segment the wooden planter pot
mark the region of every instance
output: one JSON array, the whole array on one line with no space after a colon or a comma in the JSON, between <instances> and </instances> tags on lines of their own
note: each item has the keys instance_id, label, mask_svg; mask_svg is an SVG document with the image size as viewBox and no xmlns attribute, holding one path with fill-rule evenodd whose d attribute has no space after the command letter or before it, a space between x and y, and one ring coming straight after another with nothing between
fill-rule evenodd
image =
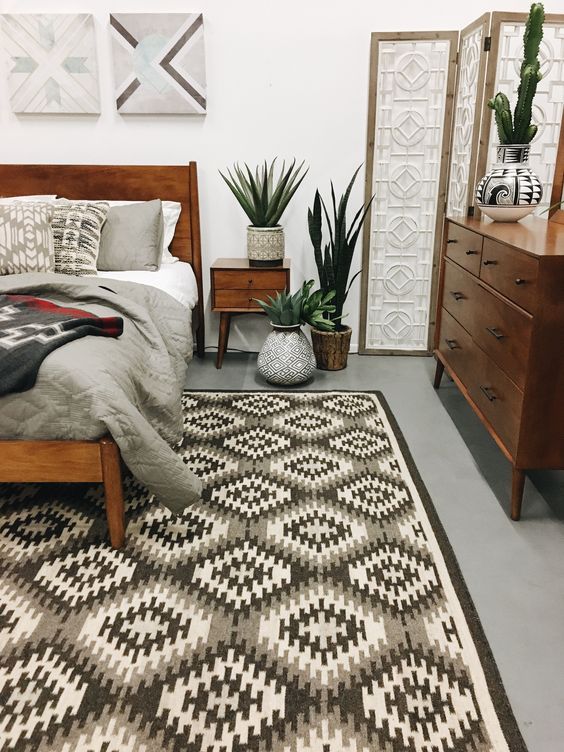
<instances>
[{"instance_id":1,"label":"wooden planter pot","mask_svg":"<svg viewBox=\"0 0 564 752\"><path fill-rule=\"evenodd\" d=\"M341 370L346 368L352 330L347 325L342 331L328 332L322 331L312 328L311 331L312 343L318 369L332 371Z\"/></svg>"}]
</instances>

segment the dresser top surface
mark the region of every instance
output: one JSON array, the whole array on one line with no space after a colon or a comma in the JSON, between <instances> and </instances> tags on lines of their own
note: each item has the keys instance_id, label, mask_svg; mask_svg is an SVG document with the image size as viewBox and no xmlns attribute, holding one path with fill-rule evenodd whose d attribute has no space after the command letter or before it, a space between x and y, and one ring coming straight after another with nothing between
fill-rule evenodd
<instances>
[{"instance_id":1,"label":"dresser top surface","mask_svg":"<svg viewBox=\"0 0 564 752\"><path fill-rule=\"evenodd\" d=\"M511 223L495 222L485 218L481 219L471 218L448 218L449 221L478 233L483 236L512 246L524 252L537 257L564 257L564 224L559 223L534 216L530 216L518 222Z\"/></svg>"}]
</instances>

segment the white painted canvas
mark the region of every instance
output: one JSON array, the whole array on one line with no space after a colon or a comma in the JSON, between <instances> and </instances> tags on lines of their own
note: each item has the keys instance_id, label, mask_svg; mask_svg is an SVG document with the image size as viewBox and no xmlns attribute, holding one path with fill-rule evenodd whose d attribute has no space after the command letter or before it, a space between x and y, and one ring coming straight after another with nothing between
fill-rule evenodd
<instances>
[{"instance_id":1,"label":"white painted canvas","mask_svg":"<svg viewBox=\"0 0 564 752\"><path fill-rule=\"evenodd\" d=\"M201 14L158 13L110 14L117 111L124 114L164 114L169 113L206 114L206 87L203 18Z\"/></svg>"},{"instance_id":2,"label":"white painted canvas","mask_svg":"<svg viewBox=\"0 0 564 752\"><path fill-rule=\"evenodd\" d=\"M3 49L7 57L8 73L8 84L12 111L16 113L37 113L96 114L100 112L98 73L93 15L87 14L3 14L0 23Z\"/></svg>"}]
</instances>

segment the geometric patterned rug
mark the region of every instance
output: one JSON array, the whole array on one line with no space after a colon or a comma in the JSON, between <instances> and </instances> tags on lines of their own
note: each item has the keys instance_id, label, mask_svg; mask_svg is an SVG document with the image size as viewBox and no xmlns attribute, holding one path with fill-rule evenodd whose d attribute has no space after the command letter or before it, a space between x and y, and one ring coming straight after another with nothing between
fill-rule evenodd
<instances>
[{"instance_id":1,"label":"geometric patterned rug","mask_svg":"<svg viewBox=\"0 0 564 752\"><path fill-rule=\"evenodd\" d=\"M100 486L91 485L0 486L0 750L52 750L58 752L265 752L520 752L525 749L491 655L451 549L397 427L382 397L371 393L189 392L184 395L185 437L178 451L205 483L202 502L174 521L134 479L126 479L128 530L126 548L115 552L108 546Z\"/></svg>"}]
</instances>

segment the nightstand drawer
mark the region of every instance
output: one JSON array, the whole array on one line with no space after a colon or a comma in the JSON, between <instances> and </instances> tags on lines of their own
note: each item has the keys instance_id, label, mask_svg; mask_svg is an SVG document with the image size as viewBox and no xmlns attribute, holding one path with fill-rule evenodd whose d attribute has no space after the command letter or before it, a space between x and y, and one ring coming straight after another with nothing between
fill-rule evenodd
<instances>
[{"instance_id":1,"label":"nightstand drawer","mask_svg":"<svg viewBox=\"0 0 564 752\"><path fill-rule=\"evenodd\" d=\"M216 290L238 290L247 289L258 290L256 289L265 290L271 289L278 290L283 290L286 286L287 276L285 270L264 270L251 269L243 271L235 270L218 270L214 271L214 282Z\"/></svg>"},{"instance_id":2,"label":"nightstand drawer","mask_svg":"<svg viewBox=\"0 0 564 752\"><path fill-rule=\"evenodd\" d=\"M538 261L529 255L521 253L502 243L486 238L484 244L480 274L481 279L529 312L534 313L537 301L537 291Z\"/></svg>"},{"instance_id":3,"label":"nightstand drawer","mask_svg":"<svg viewBox=\"0 0 564 752\"><path fill-rule=\"evenodd\" d=\"M480 235L449 221L448 226L448 233L446 255L472 273L478 276L480 269L483 239Z\"/></svg>"},{"instance_id":4,"label":"nightstand drawer","mask_svg":"<svg viewBox=\"0 0 564 752\"><path fill-rule=\"evenodd\" d=\"M267 296L276 297L277 289L252 289L242 290L238 289L230 290L220 290L216 289L213 303L213 307L224 310L235 309L237 310L246 309L262 310L254 299L266 300Z\"/></svg>"}]
</instances>

